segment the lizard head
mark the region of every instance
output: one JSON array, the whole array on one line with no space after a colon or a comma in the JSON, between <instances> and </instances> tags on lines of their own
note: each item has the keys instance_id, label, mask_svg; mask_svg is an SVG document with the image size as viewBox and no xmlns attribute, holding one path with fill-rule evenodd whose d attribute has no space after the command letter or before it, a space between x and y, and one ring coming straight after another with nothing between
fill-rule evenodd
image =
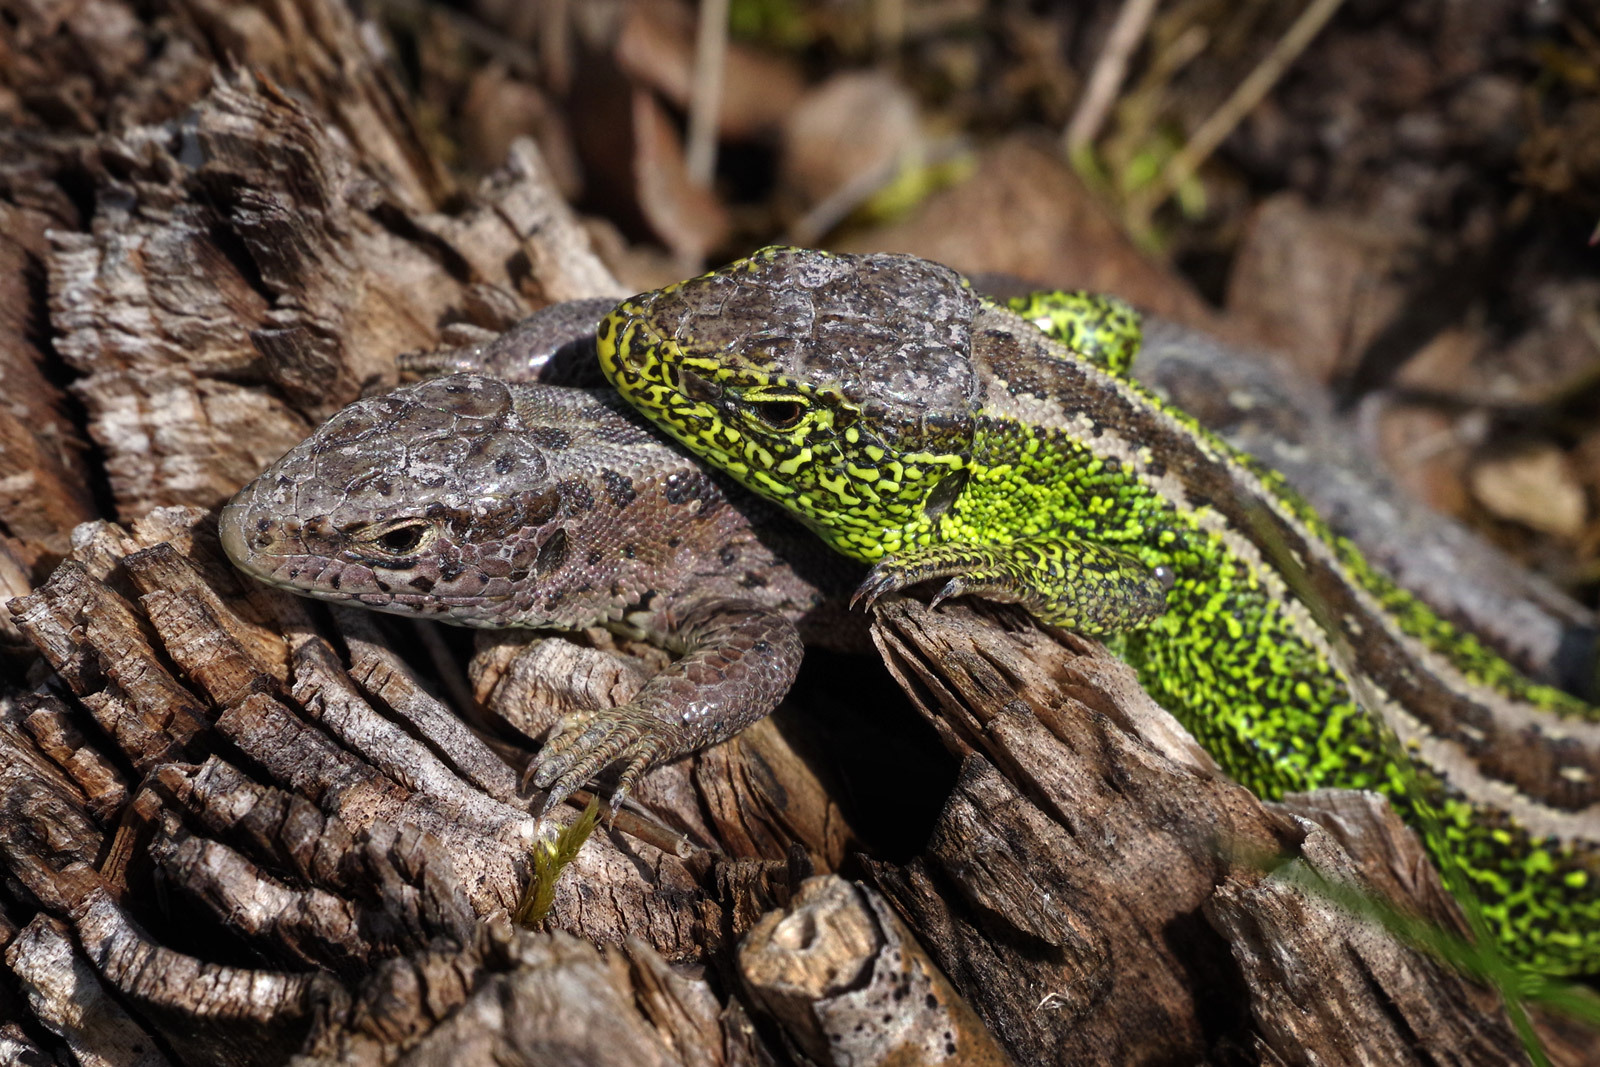
<instances>
[{"instance_id":1,"label":"lizard head","mask_svg":"<svg viewBox=\"0 0 1600 1067\"><path fill-rule=\"evenodd\" d=\"M261 580L306 595L405 614L438 615L464 626L565 625L559 595L574 581L569 559L569 529L594 507L594 495L583 482L563 478L561 455L573 436L552 421L529 426L507 386L496 379L464 374L419 383L349 405L242 490L225 506L219 523L223 548L236 566ZM572 393L574 403L595 403L589 395L575 390L546 390L557 395ZM625 430L644 435L612 414Z\"/></svg>"},{"instance_id":2,"label":"lizard head","mask_svg":"<svg viewBox=\"0 0 1600 1067\"><path fill-rule=\"evenodd\" d=\"M627 400L699 456L802 517L837 549L860 560L878 559L931 522L953 479L963 478L973 436L978 388L968 351L977 298L961 275L933 262L897 254L843 255L774 246L709 274L625 301L601 323L596 337L603 371Z\"/></svg>"}]
</instances>

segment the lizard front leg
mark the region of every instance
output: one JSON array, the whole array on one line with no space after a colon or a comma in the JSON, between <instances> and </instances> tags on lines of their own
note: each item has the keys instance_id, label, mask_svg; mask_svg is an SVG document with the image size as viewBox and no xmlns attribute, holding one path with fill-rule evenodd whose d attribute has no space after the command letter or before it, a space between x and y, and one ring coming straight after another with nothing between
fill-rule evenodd
<instances>
[{"instance_id":1,"label":"lizard front leg","mask_svg":"<svg viewBox=\"0 0 1600 1067\"><path fill-rule=\"evenodd\" d=\"M1110 634L1141 628L1165 612L1174 575L1164 565L1152 568L1120 550L1064 534L1053 534L1001 543L943 542L886 558L874 566L853 599L869 606L881 596L934 578L950 579L931 601L935 605L953 596L975 595L996 601L1019 604L1042 621L1084 634Z\"/></svg>"},{"instance_id":2,"label":"lizard front leg","mask_svg":"<svg viewBox=\"0 0 1600 1067\"><path fill-rule=\"evenodd\" d=\"M629 703L613 708L575 712L564 717L530 765L529 776L536 787L549 790L541 812L551 810L598 773L611 767L621 767L611 806L615 810L644 770L725 740L769 713L792 685L804 651L795 625L783 616L747 600L714 598L692 602L681 615L664 610L656 623L671 644L684 648L682 656L647 682Z\"/></svg>"}]
</instances>

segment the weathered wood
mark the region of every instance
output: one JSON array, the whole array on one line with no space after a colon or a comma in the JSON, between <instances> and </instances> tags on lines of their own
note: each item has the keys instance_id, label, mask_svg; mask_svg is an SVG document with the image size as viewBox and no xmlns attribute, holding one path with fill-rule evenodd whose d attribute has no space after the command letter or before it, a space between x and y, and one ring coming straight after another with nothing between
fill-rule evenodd
<instances>
[{"instance_id":1,"label":"weathered wood","mask_svg":"<svg viewBox=\"0 0 1600 1067\"><path fill-rule=\"evenodd\" d=\"M26 192L49 185L27 165L38 161L13 158L0 161L0 391L0 508L0 528L7 536L3 555L7 571L52 565L67 553L69 529L96 516L89 492L88 465L84 462L85 438L65 413L65 396L45 375L47 360L41 345L45 313L40 299L48 247L45 230L53 225L75 228L80 220L57 188L52 204L30 203Z\"/></svg>"},{"instance_id":2,"label":"weathered wood","mask_svg":"<svg viewBox=\"0 0 1600 1067\"><path fill-rule=\"evenodd\" d=\"M850 913L876 983L854 1002L833 983L794 986L777 1016L818 1019L862 1053L949 1023L963 1063L983 1044L962 999L1016 1062L1329 1061L1514 1061L1518 1047L1490 998L1268 870L1267 860L1293 862L1448 920L1451 911L1411 840L1383 813L1344 796L1266 807L1215 773L1203 752L1093 643L1050 635L1008 614L886 603L876 631L885 660L964 767L925 848L904 864L869 855L847 822L851 793L817 757L812 724L791 712L640 782L633 809L596 834L559 887L548 933L513 932L503 919L521 890L535 824L517 779L528 750L563 711L628 699L661 656L598 632L571 638L489 635L454 690L419 666L448 655L409 624L301 601L243 579L222 561L207 510L359 391L392 382L398 352L484 340L546 300L620 293L528 143L483 182L459 189L428 150L395 82L342 2L36 0L0 17L0 80L26 119L0 140L0 585L18 599L0 653L25 665L0 690L0 1058L22 1062L327 1063L769 1064L799 1061L735 971L739 939L775 973L809 962L787 923ZM906 927L869 891L831 882L830 897L795 896L803 877L862 866ZM926 993L876 1021L911 970ZM54 383L73 375L83 426ZM1569 1063L1583 1062L1578 1044L1551 1045ZM220 73L225 54L255 73Z\"/></svg>"},{"instance_id":3,"label":"weathered wood","mask_svg":"<svg viewBox=\"0 0 1600 1067\"><path fill-rule=\"evenodd\" d=\"M837 1067L907 1067L951 1063L983 1067L1001 1067L1012 1062L878 894L834 876L805 881L788 910L769 913L747 936L738 953L741 973L758 1003L784 1026L786 1033L812 1061Z\"/></svg>"},{"instance_id":4,"label":"weathered wood","mask_svg":"<svg viewBox=\"0 0 1600 1067\"><path fill-rule=\"evenodd\" d=\"M926 854L902 867L874 862L873 876L952 979L1019 1060L1030 1063L1141 1062L1210 1055L1219 1017L1248 1037L1260 1057L1278 1062L1517 1062L1522 1046L1490 993L1270 872L1273 865L1291 856L1324 878L1367 894L1403 893L1396 905L1459 930L1459 919L1411 834L1382 807L1382 819L1338 793L1323 818L1347 823L1338 840L1309 820L1285 817L1218 773L1209 759L1138 686L1130 669L1087 640L1049 636L1033 625L1007 626L1005 612L896 602L882 606L873 633L892 672L951 744L970 752ZM1297 798L1296 811L1312 811L1322 798ZM1363 852L1352 861L1340 844Z\"/></svg>"},{"instance_id":5,"label":"weathered wood","mask_svg":"<svg viewBox=\"0 0 1600 1067\"><path fill-rule=\"evenodd\" d=\"M246 647L268 647L262 624L240 617L216 592L238 582L219 562L205 513L192 512L183 537L170 512L151 528L174 539L143 547L136 534L106 526L88 541L103 570L112 551L126 553L99 579L74 560L16 607L22 628L44 649L73 649L55 658L82 708L119 709L124 727L97 736L117 753L110 762L86 740L40 727L41 715L68 720L69 703L44 694L15 700L0 735L7 749L0 787L7 818L0 834L0 862L81 944L108 983L164 1020L252 1015L262 1029L262 1049L285 1051L301 1041L313 1003L339 987L307 984L306 967L356 978L382 959L473 942L481 920L504 916L517 899L534 830L527 799L516 795L514 772L423 691L403 663L377 644L368 616L341 612L315 623L301 602L266 591L256 603L282 606L283 679ZM678 959L703 959L705 928L720 929L719 910L680 858L635 840L602 833L589 843L558 892L551 924L613 945L634 936ZM167 906L182 906L191 928L225 933L284 970L239 972L169 948L136 929L129 915L158 883ZM97 818L135 814L135 837L126 880L109 881L93 866L108 844ZM215 983L207 1001L195 1001L192 988L115 954L123 948L169 972ZM144 788L116 813L106 799L134 785L113 769L122 759L146 772ZM352 669L333 651L329 638L351 651ZM142 591L134 600L115 593L106 582ZM693 790L664 794L694 807ZM32 733L43 732L52 744L41 752ZM360 623L343 633L337 619Z\"/></svg>"}]
</instances>

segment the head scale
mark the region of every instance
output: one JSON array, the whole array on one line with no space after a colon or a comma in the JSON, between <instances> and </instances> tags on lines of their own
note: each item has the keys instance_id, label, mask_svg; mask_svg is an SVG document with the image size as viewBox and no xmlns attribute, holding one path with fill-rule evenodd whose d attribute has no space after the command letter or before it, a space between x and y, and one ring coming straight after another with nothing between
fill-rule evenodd
<instances>
[{"instance_id":1,"label":"head scale","mask_svg":"<svg viewBox=\"0 0 1600 1067\"><path fill-rule=\"evenodd\" d=\"M598 339L602 368L619 391L663 428L750 487L800 513L844 553L868 560L895 549L904 532L927 522L927 507L942 483L962 471L972 442L978 387L970 356L970 331L978 300L962 276L936 263L899 254L844 255L775 246L704 276L626 301L600 324Z\"/></svg>"},{"instance_id":2,"label":"head scale","mask_svg":"<svg viewBox=\"0 0 1600 1067\"><path fill-rule=\"evenodd\" d=\"M546 425L528 426L507 385L495 379L463 374L418 383L347 407L243 489L225 507L219 524L223 548L237 566L260 579L301 593L400 613L447 616L447 622L487 626L564 624L550 599L569 569L568 527L584 518L573 505L589 493L560 474L565 431Z\"/></svg>"}]
</instances>

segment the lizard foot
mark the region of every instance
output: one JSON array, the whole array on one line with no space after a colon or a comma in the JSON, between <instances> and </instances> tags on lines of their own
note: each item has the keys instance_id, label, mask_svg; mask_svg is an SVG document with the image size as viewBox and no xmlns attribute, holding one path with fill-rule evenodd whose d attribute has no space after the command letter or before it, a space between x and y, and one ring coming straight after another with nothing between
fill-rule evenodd
<instances>
[{"instance_id":1,"label":"lizard foot","mask_svg":"<svg viewBox=\"0 0 1600 1067\"><path fill-rule=\"evenodd\" d=\"M1150 567L1120 549L1058 533L1000 543L947 542L919 548L878 561L851 600L869 607L883 596L934 579L948 579L933 599L933 606L955 596L974 595L1023 607L1044 622L1087 634L1109 634L1142 627L1165 612L1167 595L1176 580L1167 566Z\"/></svg>"},{"instance_id":2,"label":"lizard foot","mask_svg":"<svg viewBox=\"0 0 1600 1067\"><path fill-rule=\"evenodd\" d=\"M602 771L617 765L622 768L610 801L612 811L617 811L639 776L671 745L663 722L650 712L626 706L614 708L577 712L564 716L524 773L524 782L549 791L540 811L541 816L559 805L572 793Z\"/></svg>"},{"instance_id":3,"label":"lizard foot","mask_svg":"<svg viewBox=\"0 0 1600 1067\"><path fill-rule=\"evenodd\" d=\"M958 560L937 560L914 556L886 558L873 566L851 599L850 606L870 609L883 596L899 592L928 581L949 578L930 600L930 607L936 607L945 600L967 595L974 595L1001 602L1019 603L1036 611L1044 606L1028 587L1024 576L997 568L973 571L971 562Z\"/></svg>"}]
</instances>

